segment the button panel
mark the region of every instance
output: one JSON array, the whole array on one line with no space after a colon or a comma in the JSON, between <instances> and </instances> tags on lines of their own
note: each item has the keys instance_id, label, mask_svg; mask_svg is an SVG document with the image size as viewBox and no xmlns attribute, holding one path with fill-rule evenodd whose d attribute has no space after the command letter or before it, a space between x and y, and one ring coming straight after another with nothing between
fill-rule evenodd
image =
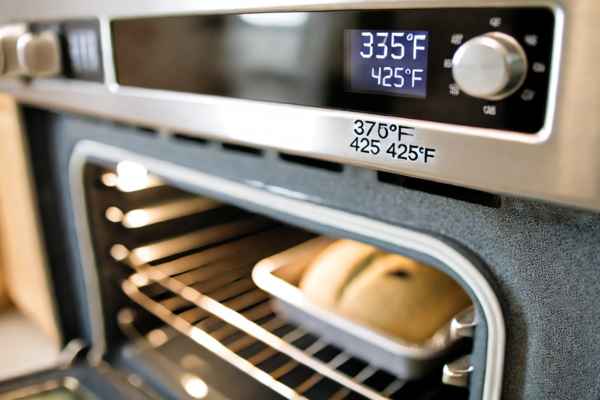
<instances>
[{"instance_id":1,"label":"button panel","mask_svg":"<svg viewBox=\"0 0 600 400\"><path fill-rule=\"evenodd\" d=\"M73 79L101 82L104 80L99 24L97 20L93 19L87 20L75 20L59 22L41 23L31 23L30 30L35 33L53 32L57 37L61 47L62 65L62 70L61 77Z\"/></svg>"}]
</instances>

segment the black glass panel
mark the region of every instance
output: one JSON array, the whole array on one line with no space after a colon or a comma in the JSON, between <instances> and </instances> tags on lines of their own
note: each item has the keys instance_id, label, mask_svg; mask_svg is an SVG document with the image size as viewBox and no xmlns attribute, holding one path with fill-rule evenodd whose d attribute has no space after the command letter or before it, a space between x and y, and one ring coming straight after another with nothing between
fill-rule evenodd
<instances>
[{"instance_id":1,"label":"black glass panel","mask_svg":"<svg viewBox=\"0 0 600 400\"><path fill-rule=\"evenodd\" d=\"M545 117L553 38L554 18L552 11L544 8L500 9L495 8L473 9L457 9L349 11L177 16L125 19L112 22L114 56L118 82L123 85L138 87L357 111L424 120L533 133L541 129ZM349 59L347 39L352 30L409 34L420 32L427 35L427 60L419 59L415 65L424 66L423 81L426 87L420 87L416 96L401 96L411 91L396 90L354 91L349 83ZM511 35L519 41L527 53L530 69L523 87L509 98L499 101L479 100L455 91L449 61L460 44L471 38L491 31L500 31Z\"/></svg>"}]
</instances>

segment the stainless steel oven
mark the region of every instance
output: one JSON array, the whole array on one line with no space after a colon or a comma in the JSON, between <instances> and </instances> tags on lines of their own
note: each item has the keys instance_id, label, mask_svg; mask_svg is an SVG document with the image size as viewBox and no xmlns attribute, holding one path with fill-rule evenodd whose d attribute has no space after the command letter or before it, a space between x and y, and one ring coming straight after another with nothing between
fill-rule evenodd
<instances>
[{"instance_id":1,"label":"stainless steel oven","mask_svg":"<svg viewBox=\"0 0 600 400\"><path fill-rule=\"evenodd\" d=\"M598 269L600 182L596 158L600 82L596 76L600 7L595 1L358 1L144 2L82 2L66 0L47 5L24 0L0 4L1 90L16 98L25 135L55 300L66 351L62 368L3 383L0 392L9 398L65 389L82 398L237 398L596 399L600 394L600 276ZM424 263L463 288L473 307L453 316L435 340L419 346L403 344L313 306L275 260L299 254L319 237L353 240ZM445 304L443 299L422 312L432 315Z\"/></svg>"}]
</instances>

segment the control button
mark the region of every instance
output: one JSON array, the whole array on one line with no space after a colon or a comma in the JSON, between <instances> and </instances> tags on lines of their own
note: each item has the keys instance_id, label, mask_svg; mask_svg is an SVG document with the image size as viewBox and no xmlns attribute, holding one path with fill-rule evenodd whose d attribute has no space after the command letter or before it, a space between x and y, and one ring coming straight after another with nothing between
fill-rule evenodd
<instances>
[{"instance_id":1,"label":"control button","mask_svg":"<svg viewBox=\"0 0 600 400\"><path fill-rule=\"evenodd\" d=\"M60 45L57 35L53 32L48 31L37 34L30 33L26 33L20 36L17 41L17 57L19 63L26 75L33 77L45 77L57 75L61 72L61 66Z\"/></svg>"},{"instance_id":2,"label":"control button","mask_svg":"<svg viewBox=\"0 0 600 400\"><path fill-rule=\"evenodd\" d=\"M3 26L0 30L0 46L3 57L2 69L0 71L0 76L17 76L23 74L24 72L18 61L17 52L17 42L20 36L25 33L25 26L22 24L15 25Z\"/></svg>"},{"instance_id":3,"label":"control button","mask_svg":"<svg viewBox=\"0 0 600 400\"><path fill-rule=\"evenodd\" d=\"M507 97L516 91L524 82L527 72L527 56L518 42L511 36L497 32L491 32L466 41L454 54L452 66L453 77L462 92L474 97L490 100L499 100Z\"/></svg>"}]
</instances>

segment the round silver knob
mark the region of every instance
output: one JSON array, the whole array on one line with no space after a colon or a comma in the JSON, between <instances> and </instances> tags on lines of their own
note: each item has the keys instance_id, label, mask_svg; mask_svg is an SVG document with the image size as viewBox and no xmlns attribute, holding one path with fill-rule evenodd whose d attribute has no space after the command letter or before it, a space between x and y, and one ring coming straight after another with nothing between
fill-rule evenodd
<instances>
[{"instance_id":1,"label":"round silver knob","mask_svg":"<svg viewBox=\"0 0 600 400\"><path fill-rule=\"evenodd\" d=\"M60 44L57 35L53 32L48 31L37 34L25 33L18 38L16 45L18 62L25 74L34 77L46 77L56 75L61 72L61 63Z\"/></svg>"},{"instance_id":2,"label":"round silver knob","mask_svg":"<svg viewBox=\"0 0 600 400\"><path fill-rule=\"evenodd\" d=\"M474 97L491 100L499 100L507 97L516 91L524 82L527 72L527 57L521 45L512 37L506 34L498 32L491 32L472 39L463 44L456 52L453 58L452 67L453 78L461 90L467 94Z\"/></svg>"},{"instance_id":3,"label":"round silver knob","mask_svg":"<svg viewBox=\"0 0 600 400\"><path fill-rule=\"evenodd\" d=\"M11 33L0 36L0 48L2 49L3 57L2 74L3 76L12 77L22 75L24 72L19 64L17 56L17 48L16 44L20 35L16 33Z\"/></svg>"}]
</instances>

